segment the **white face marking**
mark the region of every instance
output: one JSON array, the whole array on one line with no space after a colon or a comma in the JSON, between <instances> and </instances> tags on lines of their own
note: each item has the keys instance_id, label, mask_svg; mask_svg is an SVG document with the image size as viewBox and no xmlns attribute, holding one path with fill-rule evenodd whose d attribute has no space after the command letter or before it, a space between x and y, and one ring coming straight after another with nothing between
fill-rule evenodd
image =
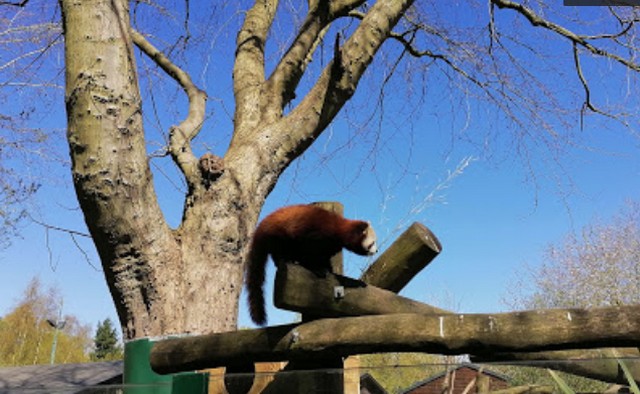
<instances>
[{"instance_id":1,"label":"white face marking","mask_svg":"<svg viewBox=\"0 0 640 394\"><path fill-rule=\"evenodd\" d=\"M372 226L369 225L366 229L364 233L365 233L362 244L363 247L366 251L368 255L372 255L378 252L377 245L377 238Z\"/></svg>"}]
</instances>

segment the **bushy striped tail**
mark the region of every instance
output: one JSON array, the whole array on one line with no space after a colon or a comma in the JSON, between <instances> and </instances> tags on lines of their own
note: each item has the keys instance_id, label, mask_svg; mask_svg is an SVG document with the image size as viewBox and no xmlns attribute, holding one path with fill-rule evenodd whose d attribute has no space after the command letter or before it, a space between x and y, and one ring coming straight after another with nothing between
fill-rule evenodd
<instances>
[{"instance_id":1,"label":"bushy striped tail","mask_svg":"<svg viewBox=\"0 0 640 394\"><path fill-rule=\"evenodd\" d=\"M268 255L268 249L264 238L256 231L252 240L249 251L246 265L245 280L247 291L250 316L255 323L261 326L265 324L267 319L265 306L264 291L265 274Z\"/></svg>"}]
</instances>

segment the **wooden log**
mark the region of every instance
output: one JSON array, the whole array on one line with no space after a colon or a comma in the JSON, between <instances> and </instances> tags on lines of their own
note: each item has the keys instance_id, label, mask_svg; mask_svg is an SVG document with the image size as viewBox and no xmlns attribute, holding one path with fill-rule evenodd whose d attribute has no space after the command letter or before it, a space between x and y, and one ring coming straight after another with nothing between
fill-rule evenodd
<instances>
[{"instance_id":1,"label":"wooden log","mask_svg":"<svg viewBox=\"0 0 640 394\"><path fill-rule=\"evenodd\" d=\"M554 386L536 385L525 385L523 386L518 386L499 390L491 391L490 394L550 394L554 393Z\"/></svg>"},{"instance_id":2,"label":"wooden log","mask_svg":"<svg viewBox=\"0 0 640 394\"><path fill-rule=\"evenodd\" d=\"M519 365L527 365L540 368L548 368L598 380L626 385L628 381L624 375L620 373L619 359L625 362L631 374L636 381L640 382L640 350L635 346L634 348L615 348L589 349L523 353L495 353L481 357L477 356L471 356L473 362L495 362L508 364L514 361Z\"/></svg>"},{"instance_id":3,"label":"wooden log","mask_svg":"<svg viewBox=\"0 0 640 394\"><path fill-rule=\"evenodd\" d=\"M523 352L602 347L637 347L640 343L640 305L583 310L573 309L530 311L495 314L461 314L439 315L404 314L323 319L299 325L290 325L182 338L169 339L157 342L151 350L151 365L156 372L166 373L242 364L249 360L260 361L303 360L311 358L334 359L338 356L381 352L416 351L441 354L483 354L495 352Z\"/></svg>"},{"instance_id":4,"label":"wooden log","mask_svg":"<svg viewBox=\"0 0 640 394\"><path fill-rule=\"evenodd\" d=\"M418 273L430 263L442 250L441 244L434 234L425 226L419 223L415 222L402 234L396 240L362 275L360 279L365 282L397 293Z\"/></svg>"},{"instance_id":5,"label":"wooden log","mask_svg":"<svg viewBox=\"0 0 640 394\"><path fill-rule=\"evenodd\" d=\"M450 312L397 295L393 292L369 285L361 281L342 276L327 273L324 277L319 277L314 273L298 265L288 264L279 268L276 274L274 290L274 304L278 308L325 317L372 315L399 313L445 314Z\"/></svg>"}]
</instances>

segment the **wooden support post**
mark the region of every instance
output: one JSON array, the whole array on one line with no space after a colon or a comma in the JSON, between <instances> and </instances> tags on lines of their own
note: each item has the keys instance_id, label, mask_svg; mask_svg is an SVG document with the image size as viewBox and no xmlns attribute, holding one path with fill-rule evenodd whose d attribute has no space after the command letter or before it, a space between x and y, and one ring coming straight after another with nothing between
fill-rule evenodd
<instances>
[{"instance_id":1,"label":"wooden support post","mask_svg":"<svg viewBox=\"0 0 640 394\"><path fill-rule=\"evenodd\" d=\"M314 205L320 207L328 211L333 212L341 216L344 216L344 206L339 202L316 202L311 205ZM343 252L341 251L333 256L330 261L330 265L333 273L342 275L344 271L343 270Z\"/></svg>"},{"instance_id":2,"label":"wooden support post","mask_svg":"<svg viewBox=\"0 0 640 394\"><path fill-rule=\"evenodd\" d=\"M415 222L369 267L361 277L363 281L381 288L389 290L397 293L418 273L430 263L442 251L442 246L434 234L425 226L419 223Z\"/></svg>"},{"instance_id":3,"label":"wooden support post","mask_svg":"<svg viewBox=\"0 0 640 394\"><path fill-rule=\"evenodd\" d=\"M343 362L341 357L328 357L322 358L314 357L305 359L292 360L285 366L280 374L276 374L275 378L263 392L264 394L290 392L313 392L315 388L322 387L329 392L338 394L344 391L344 378L342 372L335 372L343 370ZM314 205L344 217L344 206L338 202L315 202ZM331 258L330 264L333 273L343 274L343 253L341 251ZM302 322L308 322L320 318L311 310L302 311ZM274 299L280 284L276 282L275 286ZM297 374L291 374L292 371L300 372ZM278 268L276 275L282 270ZM331 369L333 373L325 373Z\"/></svg>"}]
</instances>

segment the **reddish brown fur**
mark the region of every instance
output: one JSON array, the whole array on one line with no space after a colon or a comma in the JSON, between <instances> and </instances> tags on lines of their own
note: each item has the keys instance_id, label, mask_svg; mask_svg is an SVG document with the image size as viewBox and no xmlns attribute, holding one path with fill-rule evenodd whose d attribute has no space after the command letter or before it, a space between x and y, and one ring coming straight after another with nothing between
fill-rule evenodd
<instances>
[{"instance_id":1,"label":"reddish brown fur","mask_svg":"<svg viewBox=\"0 0 640 394\"><path fill-rule=\"evenodd\" d=\"M326 271L331 272L329 261L331 257L344 248L363 256L371 253L363 247L363 241L370 226L367 222L347 219L317 206L309 205L295 205L281 208L267 216L258 226L251 241L246 268L246 284L251 317L258 324L262 325L266 323L266 315L263 288L267 259L270 254L276 265L288 262L295 262L315 272Z\"/></svg>"}]
</instances>

